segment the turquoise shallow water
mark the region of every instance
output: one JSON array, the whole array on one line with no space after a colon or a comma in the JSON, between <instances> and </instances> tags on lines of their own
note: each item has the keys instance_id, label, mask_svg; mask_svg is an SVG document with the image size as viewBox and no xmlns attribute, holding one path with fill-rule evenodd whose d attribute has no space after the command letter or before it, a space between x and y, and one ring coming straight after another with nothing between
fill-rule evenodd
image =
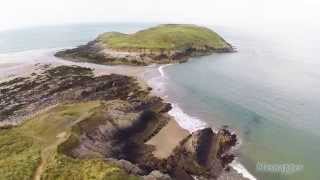
<instances>
[{"instance_id":1,"label":"turquoise shallow water","mask_svg":"<svg viewBox=\"0 0 320 180\"><path fill-rule=\"evenodd\" d=\"M240 160L249 170L253 174L260 179L270 179L274 180L299 179L315 180L320 179L320 174L318 170L320 147L320 113L319 109L320 105L320 59L318 54L320 47L315 46L320 38L312 37L313 33L290 32L282 33L266 33L246 32L235 29L222 28L215 29L238 48L238 52L229 54L215 54L207 57L195 58L187 63L164 67L165 78L159 79L159 83L163 83L164 90L163 94L168 95L169 100L178 104L185 112L202 120L215 127L227 125L239 133L242 141L241 149L236 152L241 156ZM0 53L11 53L29 50L67 47L79 45L91 40L99 34L106 31L113 31L132 32L152 25L150 24L84 24L82 25L69 25L54 27L42 27L0 32ZM275 172L257 170L256 164L293 164L303 166L303 170L290 174L283 174Z\"/></svg>"}]
</instances>

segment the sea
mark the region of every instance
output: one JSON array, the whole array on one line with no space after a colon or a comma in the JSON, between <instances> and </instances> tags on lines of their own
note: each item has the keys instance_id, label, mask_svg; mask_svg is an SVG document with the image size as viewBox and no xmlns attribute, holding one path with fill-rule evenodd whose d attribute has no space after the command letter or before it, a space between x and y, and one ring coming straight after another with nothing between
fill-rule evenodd
<instances>
[{"instance_id":1,"label":"sea","mask_svg":"<svg viewBox=\"0 0 320 180\"><path fill-rule=\"evenodd\" d=\"M236 48L237 52L233 53L220 53L207 56L191 58L186 64L155 65L146 72L145 77L156 93L172 104L174 109L168 113L175 117L182 127L192 132L204 127L210 126L216 130L223 126L227 126L239 136L239 143L233 150L237 157L232 165L237 171L250 179L275 180L320 180L319 164L320 160L320 57L320 37L317 29L305 27L275 27L268 29L242 28L218 26L208 26L218 33ZM22 64L47 63L42 57L52 56L56 50L83 45L105 31L119 31L125 33L133 33L139 30L156 25L156 23L143 24L139 23L90 23L84 24L61 25L0 31L0 75L10 77L10 70Z\"/></svg>"}]
</instances>

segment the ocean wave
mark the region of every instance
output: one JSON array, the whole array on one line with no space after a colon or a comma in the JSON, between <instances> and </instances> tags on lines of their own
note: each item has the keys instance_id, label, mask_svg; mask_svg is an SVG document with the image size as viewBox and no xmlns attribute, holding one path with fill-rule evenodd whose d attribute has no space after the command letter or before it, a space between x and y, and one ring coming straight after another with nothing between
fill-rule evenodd
<instances>
[{"instance_id":1,"label":"ocean wave","mask_svg":"<svg viewBox=\"0 0 320 180\"><path fill-rule=\"evenodd\" d=\"M171 103L172 105L172 109L167 113L172 116L173 116L179 125L183 128L187 130L191 133L204 128L208 127L207 123L206 123L202 121L196 117L191 116L185 113L177 104Z\"/></svg>"}]
</instances>

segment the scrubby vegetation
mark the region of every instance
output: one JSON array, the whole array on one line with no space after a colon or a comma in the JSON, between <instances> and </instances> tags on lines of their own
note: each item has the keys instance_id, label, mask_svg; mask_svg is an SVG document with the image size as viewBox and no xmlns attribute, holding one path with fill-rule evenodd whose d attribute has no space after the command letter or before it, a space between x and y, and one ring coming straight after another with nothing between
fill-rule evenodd
<instances>
[{"instance_id":1,"label":"scrubby vegetation","mask_svg":"<svg viewBox=\"0 0 320 180\"><path fill-rule=\"evenodd\" d=\"M118 167L107 164L103 159L91 159L81 160L70 157L57 150L58 146L69 139L72 130L75 125L85 119L88 120L90 116L94 114L95 111L101 107L102 103L98 101L90 102L58 105L27 120L20 126L0 130L0 180L6 180L11 179L15 180L42 179L50 179L54 180L61 179L75 179L79 180L84 179L109 179L113 180L135 179L135 177L128 175Z\"/></svg>"},{"instance_id":2,"label":"scrubby vegetation","mask_svg":"<svg viewBox=\"0 0 320 180\"><path fill-rule=\"evenodd\" d=\"M169 24L165 25L160 25L155 27L140 31L136 33L130 35L121 33L113 32L105 33L98 37L98 41L102 42L109 47L117 49L141 49L164 50L172 50L188 48L193 47L211 47L216 49L223 48L229 48L229 46L218 34L207 28L193 25L182 25Z\"/></svg>"},{"instance_id":3,"label":"scrubby vegetation","mask_svg":"<svg viewBox=\"0 0 320 180\"><path fill-rule=\"evenodd\" d=\"M56 154L53 159L53 160L49 162L44 173L43 172L42 178L48 180L59 180L71 178L71 179L78 180L102 179L111 180L134 180L139 178L127 175L123 170L118 167L106 163L101 159L87 159L81 160L72 158L62 154Z\"/></svg>"},{"instance_id":4,"label":"scrubby vegetation","mask_svg":"<svg viewBox=\"0 0 320 180\"><path fill-rule=\"evenodd\" d=\"M23 134L18 131L12 130L0 130L0 180L26 180L31 179L41 159L41 150L40 146L33 138L24 136Z\"/></svg>"}]
</instances>

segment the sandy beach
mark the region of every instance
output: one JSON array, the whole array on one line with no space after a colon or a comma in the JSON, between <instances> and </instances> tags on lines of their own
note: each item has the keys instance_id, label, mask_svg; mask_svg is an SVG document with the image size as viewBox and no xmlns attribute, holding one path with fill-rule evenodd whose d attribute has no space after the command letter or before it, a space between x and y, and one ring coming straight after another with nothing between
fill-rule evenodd
<instances>
[{"instance_id":1,"label":"sandy beach","mask_svg":"<svg viewBox=\"0 0 320 180\"><path fill-rule=\"evenodd\" d=\"M155 146L155 151L153 152L154 156L160 159L163 159L169 157L172 152L177 145L190 134L188 131L180 127L176 121L172 119L173 120L170 120L166 126L161 129L159 133L158 133L148 141L147 140L146 144Z\"/></svg>"}]
</instances>

